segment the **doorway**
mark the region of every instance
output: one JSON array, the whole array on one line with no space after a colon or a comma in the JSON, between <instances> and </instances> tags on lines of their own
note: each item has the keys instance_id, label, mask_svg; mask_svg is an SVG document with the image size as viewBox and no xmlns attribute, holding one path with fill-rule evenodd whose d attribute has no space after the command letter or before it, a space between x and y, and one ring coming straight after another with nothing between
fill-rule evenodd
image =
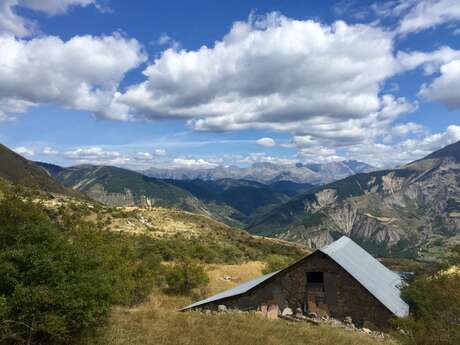
<instances>
[{"instance_id":1,"label":"doorway","mask_svg":"<svg viewBox=\"0 0 460 345\"><path fill-rule=\"evenodd\" d=\"M324 272L306 272L306 298L307 302L306 304L308 313L315 313L319 316L329 315L329 313L326 301L324 282Z\"/></svg>"}]
</instances>

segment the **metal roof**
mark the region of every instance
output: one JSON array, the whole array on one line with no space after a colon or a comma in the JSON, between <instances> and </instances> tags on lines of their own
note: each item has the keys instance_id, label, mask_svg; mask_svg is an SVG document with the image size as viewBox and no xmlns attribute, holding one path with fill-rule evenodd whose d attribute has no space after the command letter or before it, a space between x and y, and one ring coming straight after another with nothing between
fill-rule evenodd
<instances>
[{"instance_id":1,"label":"metal roof","mask_svg":"<svg viewBox=\"0 0 460 345\"><path fill-rule=\"evenodd\" d=\"M280 271L276 271L256 278L252 280L243 283L233 288L229 289L203 300L194 303L180 310L185 310L219 300L229 297L231 297L243 294L247 292L261 283L278 273Z\"/></svg>"},{"instance_id":2,"label":"metal roof","mask_svg":"<svg viewBox=\"0 0 460 345\"><path fill-rule=\"evenodd\" d=\"M343 236L338 240L327 246L320 249L320 251L327 255L343 268L394 314L399 317L404 317L408 315L409 311L409 306L401 299L399 287L402 285L401 277L387 268L357 244L347 237Z\"/></svg>"},{"instance_id":3,"label":"metal roof","mask_svg":"<svg viewBox=\"0 0 460 345\"><path fill-rule=\"evenodd\" d=\"M404 317L408 315L409 311L408 305L401 299L399 286L403 283L399 275L391 271L349 238L343 236L338 240L318 250L327 255L343 268L351 275L365 288L394 314L399 317ZM246 282L205 299L194 303L180 310L185 310L227 298L237 296L245 293L284 270L280 270L257 278Z\"/></svg>"}]
</instances>

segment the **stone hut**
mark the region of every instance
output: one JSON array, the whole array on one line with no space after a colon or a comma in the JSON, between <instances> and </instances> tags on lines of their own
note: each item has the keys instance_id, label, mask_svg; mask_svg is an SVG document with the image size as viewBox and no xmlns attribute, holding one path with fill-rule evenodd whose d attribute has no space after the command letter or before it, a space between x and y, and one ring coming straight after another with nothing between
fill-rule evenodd
<instances>
[{"instance_id":1,"label":"stone hut","mask_svg":"<svg viewBox=\"0 0 460 345\"><path fill-rule=\"evenodd\" d=\"M281 312L284 308L288 307L293 310L302 310L304 314L314 313L320 316L326 315L340 320L346 317L351 317L357 326L374 327L378 329L387 329L389 325L389 320L394 317L406 317L409 312L409 307L400 297L400 288L402 281L399 275L391 271L349 238L344 237L322 248L317 250L286 268L257 278L188 306L181 310L200 309L208 309L215 310L220 305L245 311L256 310Z\"/></svg>"}]
</instances>

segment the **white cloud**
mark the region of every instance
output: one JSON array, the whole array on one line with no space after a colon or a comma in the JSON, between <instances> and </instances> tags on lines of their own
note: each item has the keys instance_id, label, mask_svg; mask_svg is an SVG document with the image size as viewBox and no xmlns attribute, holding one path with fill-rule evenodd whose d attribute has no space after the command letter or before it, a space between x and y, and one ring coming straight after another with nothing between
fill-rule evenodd
<instances>
[{"instance_id":1,"label":"white cloud","mask_svg":"<svg viewBox=\"0 0 460 345\"><path fill-rule=\"evenodd\" d=\"M242 164L248 164L259 163L263 162L276 164L279 165L291 165L297 163L299 159L289 158L290 157L271 156L264 152L254 152L256 153L251 153L245 157L241 157L236 160L236 163Z\"/></svg>"},{"instance_id":2,"label":"white cloud","mask_svg":"<svg viewBox=\"0 0 460 345\"><path fill-rule=\"evenodd\" d=\"M199 158L201 159L185 158L174 158L173 161L173 166L176 167L180 168L199 169L214 168L218 166L218 164L210 162L206 160Z\"/></svg>"},{"instance_id":3,"label":"white cloud","mask_svg":"<svg viewBox=\"0 0 460 345\"><path fill-rule=\"evenodd\" d=\"M399 0L400 4L406 3L409 9L401 20L397 32L402 34L406 34L414 32L417 32L443 24L460 20L460 2L457 0L423 0L415 1Z\"/></svg>"},{"instance_id":4,"label":"white cloud","mask_svg":"<svg viewBox=\"0 0 460 345\"><path fill-rule=\"evenodd\" d=\"M62 14L68 11L70 8L78 6L85 7L91 4L96 4L96 0L0 0L0 34L5 33L14 35L20 37L29 36L37 31L37 24L29 19L22 17L15 12L16 7L20 7L45 13L49 15L53 15Z\"/></svg>"},{"instance_id":5,"label":"white cloud","mask_svg":"<svg viewBox=\"0 0 460 345\"><path fill-rule=\"evenodd\" d=\"M441 66L440 70L441 74L439 77L435 78L433 82L428 85L421 86L420 94L430 100L438 101L443 104L448 108L452 110L456 110L460 109L460 59L449 62Z\"/></svg>"},{"instance_id":6,"label":"white cloud","mask_svg":"<svg viewBox=\"0 0 460 345\"><path fill-rule=\"evenodd\" d=\"M153 45L168 46L175 50L181 49L180 48L181 46L179 42L167 34L165 33L163 33L158 39L151 42Z\"/></svg>"},{"instance_id":7,"label":"white cloud","mask_svg":"<svg viewBox=\"0 0 460 345\"><path fill-rule=\"evenodd\" d=\"M409 122L407 123L403 123L395 126L391 128L391 133L398 136L406 136L413 133L415 133L413 134L422 133L426 131L425 127L419 124L413 122Z\"/></svg>"},{"instance_id":8,"label":"white cloud","mask_svg":"<svg viewBox=\"0 0 460 345\"><path fill-rule=\"evenodd\" d=\"M12 114L25 111L29 106L44 103L54 103L75 109L97 112L109 118L118 118L119 114L117 107L111 107L111 103L119 84L126 72L135 67L146 59L140 44L136 40L125 38L118 34L110 36L97 37L91 36L76 36L65 42L58 37L50 36L36 38L29 40L20 40L8 35L0 36L0 45L2 49L0 56L0 113Z\"/></svg>"},{"instance_id":9,"label":"white cloud","mask_svg":"<svg viewBox=\"0 0 460 345\"><path fill-rule=\"evenodd\" d=\"M133 156L134 160L141 161L150 161L154 159L153 155L147 152L138 152Z\"/></svg>"},{"instance_id":10,"label":"white cloud","mask_svg":"<svg viewBox=\"0 0 460 345\"><path fill-rule=\"evenodd\" d=\"M401 65L404 70L410 70L422 66L426 75L430 75L438 71L441 66L455 59L460 59L460 50L455 50L449 47L445 46L435 51L429 52L422 52L418 51L410 52L398 52L397 57Z\"/></svg>"},{"instance_id":11,"label":"white cloud","mask_svg":"<svg viewBox=\"0 0 460 345\"><path fill-rule=\"evenodd\" d=\"M48 147L44 147L41 151L41 154L48 155L57 155L59 152L51 147L47 146Z\"/></svg>"},{"instance_id":12,"label":"white cloud","mask_svg":"<svg viewBox=\"0 0 460 345\"><path fill-rule=\"evenodd\" d=\"M460 140L460 126L452 125L447 128L445 132L431 134L427 133L423 136L419 138L409 139L391 144L383 144L371 142L361 144L349 147L347 151L347 158L360 160L376 166L381 166L389 167L404 164L423 157L442 147Z\"/></svg>"},{"instance_id":13,"label":"white cloud","mask_svg":"<svg viewBox=\"0 0 460 345\"><path fill-rule=\"evenodd\" d=\"M25 7L34 10L43 12L52 15L61 14L66 12L72 7L76 7L78 6L85 7L92 4L96 4L96 0L37 0L17 0L16 2L18 6Z\"/></svg>"},{"instance_id":14,"label":"white cloud","mask_svg":"<svg viewBox=\"0 0 460 345\"><path fill-rule=\"evenodd\" d=\"M257 144L262 146L269 147L274 147L276 144L275 140L271 138L267 137L263 137L265 138L261 138L256 141Z\"/></svg>"},{"instance_id":15,"label":"white cloud","mask_svg":"<svg viewBox=\"0 0 460 345\"><path fill-rule=\"evenodd\" d=\"M298 156L302 158L302 160L306 162L319 163L327 163L332 162L341 161L345 160L345 157L338 155L335 149L330 148L326 147L319 146L317 147L308 147L299 149Z\"/></svg>"},{"instance_id":16,"label":"white cloud","mask_svg":"<svg viewBox=\"0 0 460 345\"><path fill-rule=\"evenodd\" d=\"M76 160L81 161L96 161L117 159L122 157L121 153L117 151L107 151L99 147L85 147L83 148L81 147L76 149L67 151L64 153L64 157L68 159Z\"/></svg>"},{"instance_id":17,"label":"white cloud","mask_svg":"<svg viewBox=\"0 0 460 345\"><path fill-rule=\"evenodd\" d=\"M153 153L154 153L155 156L165 156L167 153L165 149L164 149L159 148L155 149Z\"/></svg>"},{"instance_id":18,"label":"white cloud","mask_svg":"<svg viewBox=\"0 0 460 345\"><path fill-rule=\"evenodd\" d=\"M14 151L20 155L27 156L33 156L35 155L35 151L33 149L22 146L21 147L17 147L13 149Z\"/></svg>"},{"instance_id":19,"label":"white cloud","mask_svg":"<svg viewBox=\"0 0 460 345\"><path fill-rule=\"evenodd\" d=\"M123 105L128 111L127 118L132 117L152 119L179 118L188 119L195 130L242 130L250 128L261 128L298 133L308 132L313 137L333 137L339 123L352 136L363 129L361 122L387 122L388 98L395 104L406 103L388 96L383 97L379 95L383 82L399 71L400 65L393 55L393 39L391 34L373 26L359 25L349 25L340 21L329 26L313 21L292 20L276 13L272 13L265 16L235 23L229 33L212 47L204 46L194 51L168 49L143 72L147 79L143 82L133 86L114 100L114 104Z\"/></svg>"}]
</instances>

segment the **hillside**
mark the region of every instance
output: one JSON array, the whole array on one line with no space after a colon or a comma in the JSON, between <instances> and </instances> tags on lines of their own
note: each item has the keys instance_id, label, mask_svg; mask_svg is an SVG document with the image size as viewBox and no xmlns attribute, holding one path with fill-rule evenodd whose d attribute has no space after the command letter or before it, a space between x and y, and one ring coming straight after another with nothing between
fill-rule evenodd
<instances>
[{"instance_id":1,"label":"hillside","mask_svg":"<svg viewBox=\"0 0 460 345\"><path fill-rule=\"evenodd\" d=\"M221 214L222 217L228 217L239 222L245 223L249 221L253 215L265 208L280 204L287 201L293 193L292 189L285 192L283 189L283 184L268 185L254 181L231 179L223 179L212 181L197 180L164 180L167 182L188 191L216 212ZM299 184L291 183L297 186L305 186ZM290 189L285 184L284 189Z\"/></svg>"},{"instance_id":2,"label":"hillside","mask_svg":"<svg viewBox=\"0 0 460 345\"><path fill-rule=\"evenodd\" d=\"M248 228L253 233L273 236L314 246L321 246L330 242L342 234L347 234L375 254L383 256L401 256L414 257L418 256L435 257L441 255L445 245L460 240L460 141L431 154L400 169L393 169L354 175L321 187L317 187L285 203L254 219Z\"/></svg>"},{"instance_id":3,"label":"hillside","mask_svg":"<svg viewBox=\"0 0 460 345\"><path fill-rule=\"evenodd\" d=\"M261 213L270 208L285 202L291 197L312 187L310 184L301 184L289 181L278 181L269 185L253 181L233 179L207 180L196 179L192 180L162 180L145 176L136 172L115 167L83 165L67 168L63 168L52 164L36 162L65 185L81 192L96 200L108 205L119 206L152 206L152 205L178 208L192 212L209 215L220 221L241 227L248 223L255 214Z\"/></svg>"},{"instance_id":4,"label":"hillside","mask_svg":"<svg viewBox=\"0 0 460 345\"><path fill-rule=\"evenodd\" d=\"M36 188L43 191L68 195L77 196L80 194L65 187L59 182L54 179L46 170L21 156L17 154L8 148L1 144L0 145L0 178L12 183L19 184L27 187Z\"/></svg>"},{"instance_id":5,"label":"hillside","mask_svg":"<svg viewBox=\"0 0 460 345\"><path fill-rule=\"evenodd\" d=\"M91 198L105 204L115 206L159 206L172 207L203 214L210 214L204 204L188 192L158 179L148 177L136 172L116 167L108 166L78 165L73 167L62 169L53 168L49 173L55 173L54 177L67 187L71 188L87 195ZM46 168L48 165L41 165Z\"/></svg>"}]
</instances>

